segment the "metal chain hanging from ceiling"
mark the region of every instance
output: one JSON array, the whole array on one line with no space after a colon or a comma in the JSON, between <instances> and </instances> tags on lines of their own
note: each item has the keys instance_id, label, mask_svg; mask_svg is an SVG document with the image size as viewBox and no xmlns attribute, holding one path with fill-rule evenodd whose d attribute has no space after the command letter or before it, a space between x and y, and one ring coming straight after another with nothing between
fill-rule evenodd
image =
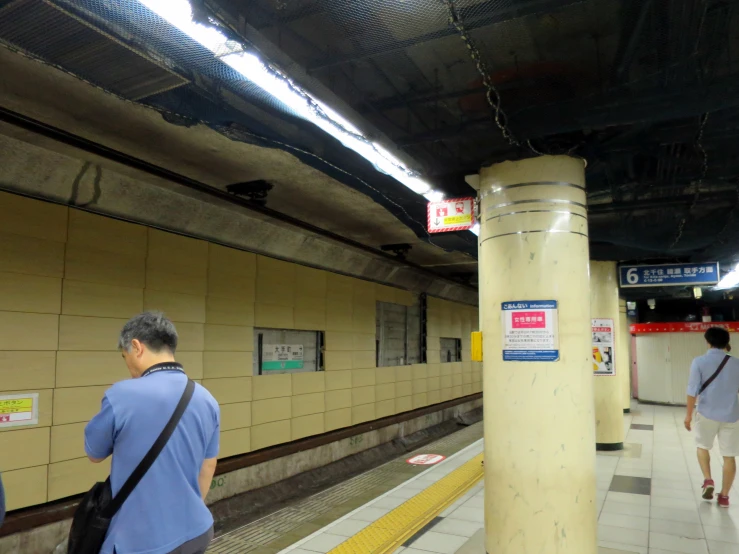
<instances>
[{"instance_id":1,"label":"metal chain hanging from ceiling","mask_svg":"<svg viewBox=\"0 0 739 554\"><path fill-rule=\"evenodd\" d=\"M680 241L682 237L689 217L691 216L699 201L701 193L701 188L708 171L708 156L703 143L705 127L709 117L709 113L706 113L701 117L699 130L696 139L695 148L699 151L702 158L702 164L700 176L696 183L696 191L692 202L688 210L679 222L677 231L674 239L670 246L670 250L674 249Z\"/></svg>"}]
</instances>

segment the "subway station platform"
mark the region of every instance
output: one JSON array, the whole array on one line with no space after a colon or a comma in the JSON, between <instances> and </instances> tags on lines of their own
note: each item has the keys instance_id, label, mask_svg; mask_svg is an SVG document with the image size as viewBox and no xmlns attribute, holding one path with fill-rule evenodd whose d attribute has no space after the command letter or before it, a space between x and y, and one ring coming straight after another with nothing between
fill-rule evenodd
<instances>
[{"instance_id":1,"label":"subway station platform","mask_svg":"<svg viewBox=\"0 0 739 554\"><path fill-rule=\"evenodd\" d=\"M288 554L398 552L406 554L484 554L484 492L482 458L482 423L478 423L407 455L217 538L208 552L215 554L253 552L261 554ZM702 501L700 497L702 478L695 456L693 437L683 429L684 409L637 404L625 418L626 438L625 451L597 454L597 485L599 554L726 554L739 552L739 489L734 486L731 509L719 509L716 504ZM406 460L423 452L448 456L442 463L428 467L409 465ZM714 477L720 483L721 459L715 450L712 460Z\"/></svg>"}]
</instances>

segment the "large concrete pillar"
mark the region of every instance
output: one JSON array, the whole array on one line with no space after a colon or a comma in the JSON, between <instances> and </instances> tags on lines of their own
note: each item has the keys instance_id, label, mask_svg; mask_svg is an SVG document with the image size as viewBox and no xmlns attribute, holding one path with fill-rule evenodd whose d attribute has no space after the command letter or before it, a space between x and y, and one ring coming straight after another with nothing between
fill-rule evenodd
<instances>
[{"instance_id":1,"label":"large concrete pillar","mask_svg":"<svg viewBox=\"0 0 739 554\"><path fill-rule=\"evenodd\" d=\"M588 554L596 552L596 510L595 445L591 351L588 233L583 160L563 156L546 156L498 164L481 169L480 289L484 359L485 501L486 544L488 554ZM504 361L504 343L509 354L512 340L527 341L526 330L520 339L504 339L504 334L512 335L509 311L504 314L503 303L529 302L536 306L535 301L557 301L558 353L557 361Z\"/></svg>"},{"instance_id":2,"label":"large concrete pillar","mask_svg":"<svg viewBox=\"0 0 739 554\"><path fill-rule=\"evenodd\" d=\"M630 354L631 336L629 330L626 301L621 299L619 306L619 312L618 331L616 341L616 358L617 370L622 389L622 395L623 409L624 413L629 413L631 405L631 359Z\"/></svg>"},{"instance_id":3,"label":"large concrete pillar","mask_svg":"<svg viewBox=\"0 0 739 554\"><path fill-rule=\"evenodd\" d=\"M623 450L624 432L623 408L624 404L622 399L623 389L620 378L619 371L623 371L623 366L619 362L618 352L614 352L616 373L611 375L594 375L596 436L596 449L601 450ZM619 341L616 335L619 323L619 302L616 262L595 262L590 263L591 283L591 313L593 319L604 319L612 321L614 340L614 351Z\"/></svg>"}]
</instances>

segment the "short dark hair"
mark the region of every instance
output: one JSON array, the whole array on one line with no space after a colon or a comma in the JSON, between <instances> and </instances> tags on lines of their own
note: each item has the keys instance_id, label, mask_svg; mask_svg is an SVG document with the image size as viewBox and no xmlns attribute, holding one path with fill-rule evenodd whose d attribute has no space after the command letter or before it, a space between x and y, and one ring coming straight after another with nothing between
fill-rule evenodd
<instances>
[{"instance_id":1,"label":"short dark hair","mask_svg":"<svg viewBox=\"0 0 739 554\"><path fill-rule=\"evenodd\" d=\"M178 334L173 323L160 312L150 311L139 314L128 321L124 326L120 334L118 345L119 350L130 351L132 340L137 339L154 352L160 352L166 349L174 354L178 344Z\"/></svg>"},{"instance_id":2,"label":"short dark hair","mask_svg":"<svg viewBox=\"0 0 739 554\"><path fill-rule=\"evenodd\" d=\"M716 327L712 327L707 330L704 336L709 345L714 348L724 349L730 344L730 335L728 331L722 328Z\"/></svg>"}]
</instances>

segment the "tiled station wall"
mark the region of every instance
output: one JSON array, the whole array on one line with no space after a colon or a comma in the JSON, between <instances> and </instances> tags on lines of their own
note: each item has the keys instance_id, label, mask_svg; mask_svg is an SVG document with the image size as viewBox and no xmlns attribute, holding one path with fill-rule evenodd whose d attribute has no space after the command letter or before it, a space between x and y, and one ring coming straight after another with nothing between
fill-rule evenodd
<instances>
[{"instance_id":1,"label":"tiled station wall","mask_svg":"<svg viewBox=\"0 0 739 554\"><path fill-rule=\"evenodd\" d=\"M0 429L0 467L11 510L52 501L82 492L109 473L109 462L93 465L86 459L83 447L83 426L97 412L104 391L115 382L129 377L116 346L118 332L128 318L146 309L163 310L176 324L181 338L177 356L190 376L209 389L222 406L221 457L228 457L468 395L482 391L480 365L471 363L469 333L477 327L477 308L430 298L428 305L428 365L375 368L376 301L413 304L409 292L276 260L169 233L15 195L0 193L0 395L34 391L40 394L39 425ZM253 377L253 327L326 331L325 372ZM439 337L459 337L463 340L464 362L439 364Z\"/></svg>"}]
</instances>

